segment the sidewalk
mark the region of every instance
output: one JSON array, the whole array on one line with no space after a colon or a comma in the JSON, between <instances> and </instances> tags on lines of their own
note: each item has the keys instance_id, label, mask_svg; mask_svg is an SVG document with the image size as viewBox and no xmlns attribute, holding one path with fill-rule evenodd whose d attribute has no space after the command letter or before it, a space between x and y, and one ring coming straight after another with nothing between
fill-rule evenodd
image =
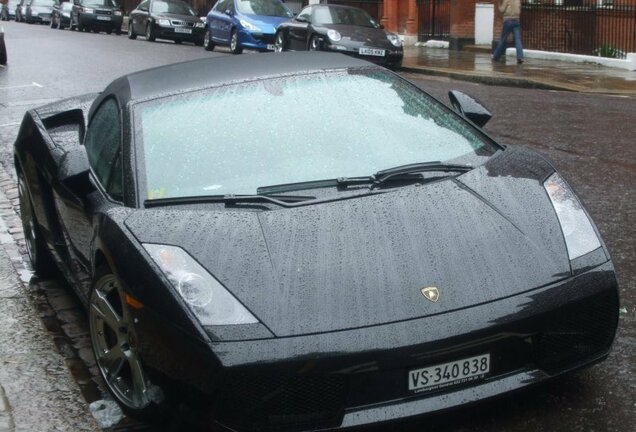
<instances>
[{"instance_id":1,"label":"sidewalk","mask_svg":"<svg viewBox=\"0 0 636 432\"><path fill-rule=\"evenodd\" d=\"M500 62L492 63L489 52L471 51L457 51L445 49L408 46L404 50L403 71L441 76L493 85L503 85L530 88L571 91L579 92L630 95L636 96L636 71L629 71L591 64L529 58L521 65L517 65L515 57L508 57Z\"/></svg>"}]
</instances>

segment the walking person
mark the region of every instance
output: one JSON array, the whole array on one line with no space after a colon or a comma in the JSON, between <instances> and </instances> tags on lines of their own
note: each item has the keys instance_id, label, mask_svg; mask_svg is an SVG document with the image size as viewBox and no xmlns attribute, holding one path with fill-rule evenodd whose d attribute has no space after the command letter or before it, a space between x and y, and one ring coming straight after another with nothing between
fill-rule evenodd
<instances>
[{"instance_id":1,"label":"walking person","mask_svg":"<svg viewBox=\"0 0 636 432\"><path fill-rule=\"evenodd\" d=\"M524 59L523 48L521 40L521 27L520 23L521 5L521 0L499 0L499 9L503 16L503 25L500 39L496 48L491 58L494 61L499 61L500 57L505 53L508 38L511 32L513 33L516 50L517 62L519 64L523 63Z\"/></svg>"}]
</instances>

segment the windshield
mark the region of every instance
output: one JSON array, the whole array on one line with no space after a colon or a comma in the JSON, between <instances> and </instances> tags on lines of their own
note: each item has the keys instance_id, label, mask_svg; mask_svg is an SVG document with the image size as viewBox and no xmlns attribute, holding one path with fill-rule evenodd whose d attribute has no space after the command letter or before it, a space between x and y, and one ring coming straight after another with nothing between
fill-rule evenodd
<instances>
[{"instance_id":1,"label":"windshield","mask_svg":"<svg viewBox=\"0 0 636 432\"><path fill-rule=\"evenodd\" d=\"M155 1L152 5L152 12L159 14L166 13L182 15L187 15L194 16L196 15L192 8L188 5L182 2L171 2Z\"/></svg>"},{"instance_id":2,"label":"windshield","mask_svg":"<svg viewBox=\"0 0 636 432\"><path fill-rule=\"evenodd\" d=\"M285 17L289 18L293 17L293 13L283 4L278 0L235 0L235 4L239 12L245 14L267 16Z\"/></svg>"},{"instance_id":3,"label":"windshield","mask_svg":"<svg viewBox=\"0 0 636 432\"><path fill-rule=\"evenodd\" d=\"M142 193L150 199L189 196L228 194L255 194L261 186L345 177L367 176L386 168L417 162L454 160L463 157L465 162L474 164L494 151L470 125L460 120L439 103L407 82L388 72L376 71L354 72L339 71L254 81L143 102L135 106L136 142L144 161L147 187Z\"/></svg>"},{"instance_id":4,"label":"windshield","mask_svg":"<svg viewBox=\"0 0 636 432\"><path fill-rule=\"evenodd\" d=\"M85 0L82 4L85 6L104 7L115 8L119 8L119 2L116 0Z\"/></svg>"},{"instance_id":5,"label":"windshield","mask_svg":"<svg viewBox=\"0 0 636 432\"><path fill-rule=\"evenodd\" d=\"M56 0L32 0L29 4L29 6L44 6L51 7L58 3L57 2Z\"/></svg>"},{"instance_id":6,"label":"windshield","mask_svg":"<svg viewBox=\"0 0 636 432\"><path fill-rule=\"evenodd\" d=\"M352 25L368 27L378 27L377 23L364 11L356 8L336 7L316 7L314 14L314 24L322 25L331 24Z\"/></svg>"},{"instance_id":7,"label":"windshield","mask_svg":"<svg viewBox=\"0 0 636 432\"><path fill-rule=\"evenodd\" d=\"M65 11L70 11L72 9L73 5L71 2L64 2L62 5L62 10Z\"/></svg>"}]
</instances>

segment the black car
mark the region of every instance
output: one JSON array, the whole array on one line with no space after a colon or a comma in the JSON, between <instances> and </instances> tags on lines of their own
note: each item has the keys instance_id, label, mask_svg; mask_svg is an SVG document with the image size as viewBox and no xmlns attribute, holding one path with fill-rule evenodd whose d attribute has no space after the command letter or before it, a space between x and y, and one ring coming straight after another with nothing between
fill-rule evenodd
<instances>
[{"instance_id":1,"label":"black car","mask_svg":"<svg viewBox=\"0 0 636 432\"><path fill-rule=\"evenodd\" d=\"M7 61L7 56L6 45L4 39L4 29L0 27L0 65L6 65Z\"/></svg>"},{"instance_id":2,"label":"black car","mask_svg":"<svg viewBox=\"0 0 636 432\"><path fill-rule=\"evenodd\" d=\"M6 3L0 5L0 20L7 21L16 18L15 12L20 1L21 0L10 0Z\"/></svg>"},{"instance_id":3,"label":"black car","mask_svg":"<svg viewBox=\"0 0 636 432\"><path fill-rule=\"evenodd\" d=\"M71 12L70 29L73 30L98 32L103 31L110 34L114 31L118 36L121 32L121 29L123 16L120 4L117 0L73 0L74 4Z\"/></svg>"},{"instance_id":4,"label":"black car","mask_svg":"<svg viewBox=\"0 0 636 432\"><path fill-rule=\"evenodd\" d=\"M182 1L174 0L144 0L129 14L128 37L133 40L139 35L144 35L147 41L155 41L156 38L173 40L176 44L185 41L192 42L199 46L203 45L205 26L192 7Z\"/></svg>"},{"instance_id":5,"label":"black car","mask_svg":"<svg viewBox=\"0 0 636 432\"><path fill-rule=\"evenodd\" d=\"M498 145L479 128L491 118L487 110L462 92L450 92L453 111L395 73L365 61L331 53L286 53L197 60L129 74L112 82L103 92L60 101L26 112L14 149L21 215L29 257L40 275L57 265L88 309L91 341L99 369L112 395L130 415L160 420L175 407L237 430L308 430L351 427L439 411L511 392L602 360L608 355L617 327L619 307L617 282L608 250L580 200L548 160L528 148ZM272 122L272 113L289 113L292 121Z\"/></svg>"},{"instance_id":6,"label":"black car","mask_svg":"<svg viewBox=\"0 0 636 432\"><path fill-rule=\"evenodd\" d=\"M24 13L24 19L28 24L35 23L50 23L51 15L53 8L59 2L56 0L27 0L26 8L23 7Z\"/></svg>"},{"instance_id":7,"label":"black car","mask_svg":"<svg viewBox=\"0 0 636 432\"><path fill-rule=\"evenodd\" d=\"M313 5L305 8L292 20L281 23L278 27L275 40L276 51L297 50L307 50L316 51L321 50L338 52L362 58L372 62L394 67L400 66L403 58L402 42L397 35L386 31L364 11L358 8L338 5Z\"/></svg>"},{"instance_id":8,"label":"black car","mask_svg":"<svg viewBox=\"0 0 636 432\"><path fill-rule=\"evenodd\" d=\"M62 29L70 27L71 18L71 14L73 6L73 2L68 1L61 3L54 6L51 17L51 22L50 24L51 28Z\"/></svg>"}]
</instances>

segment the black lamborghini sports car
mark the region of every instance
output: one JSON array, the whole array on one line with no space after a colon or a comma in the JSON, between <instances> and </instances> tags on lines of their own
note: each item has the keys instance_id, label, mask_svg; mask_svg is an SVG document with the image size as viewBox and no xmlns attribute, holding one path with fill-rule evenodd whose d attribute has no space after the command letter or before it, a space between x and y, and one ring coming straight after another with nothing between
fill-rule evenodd
<instances>
[{"instance_id":1,"label":"black lamborghini sports car","mask_svg":"<svg viewBox=\"0 0 636 432\"><path fill-rule=\"evenodd\" d=\"M452 110L392 72L359 59L331 53L284 53L272 55L197 60L134 73L113 81L102 93L76 97L27 111L14 147L22 218L30 257L37 272L46 273L56 264L88 307L91 339L98 366L110 392L128 413L140 417L161 416L169 407L191 405L209 422L242 431L335 429L394 420L453 407L504 394L605 359L613 341L618 319L617 281L608 251L580 200L547 159L525 148L498 145L480 129L491 116L482 105L460 92L451 92Z\"/></svg>"}]
</instances>

